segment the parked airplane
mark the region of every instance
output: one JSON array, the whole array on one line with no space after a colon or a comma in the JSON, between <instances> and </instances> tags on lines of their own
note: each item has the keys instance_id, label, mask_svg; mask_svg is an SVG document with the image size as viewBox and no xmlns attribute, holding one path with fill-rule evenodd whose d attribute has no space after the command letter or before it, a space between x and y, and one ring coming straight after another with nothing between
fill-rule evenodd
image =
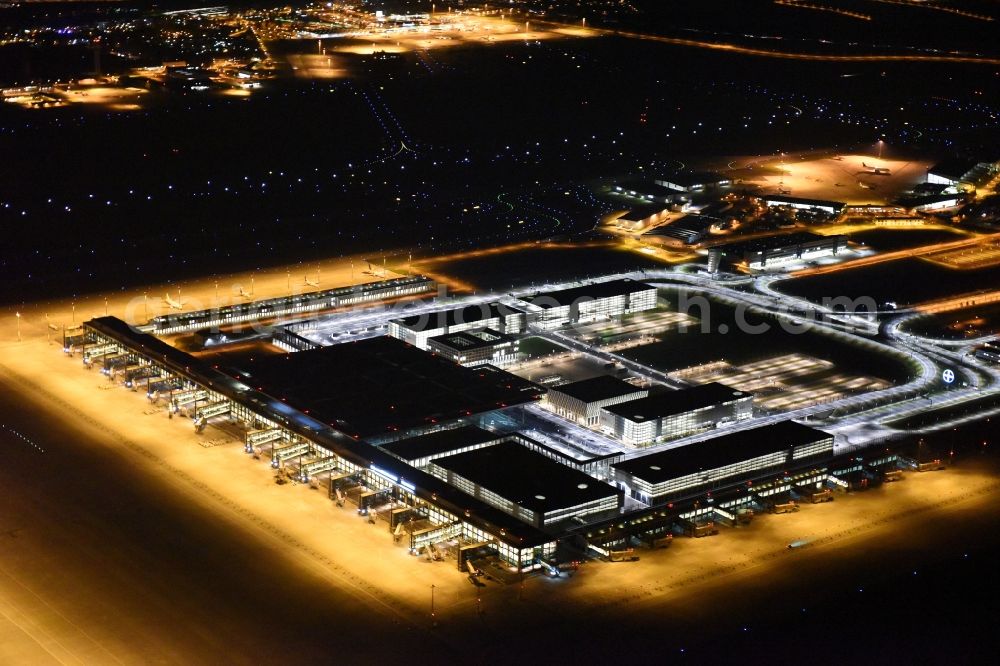
<instances>
[{"instance_id":1,"label":"parked airplane","mask_svg":"<svg viewBox=\"0 0 1000 666\"><path fill-rule=\"evenodd\" d=\"M877 167L868 165L862 161L862 166L870 173L874 175L890 175L891 173L889 168L883 167Z\"/></svg>"},{"instance_id":2,"label":"parked airplane","mask_svg":"<svg viewBox=\"0 0 1000 666\"><path fill-rule=\"evenodd\" d=\"M182 309L185 303L184 301L177 301L170 297L169 293L165 293L164 297L164 301L167 306L173 309L180 310Z\"/></svg>"}]
</instances>

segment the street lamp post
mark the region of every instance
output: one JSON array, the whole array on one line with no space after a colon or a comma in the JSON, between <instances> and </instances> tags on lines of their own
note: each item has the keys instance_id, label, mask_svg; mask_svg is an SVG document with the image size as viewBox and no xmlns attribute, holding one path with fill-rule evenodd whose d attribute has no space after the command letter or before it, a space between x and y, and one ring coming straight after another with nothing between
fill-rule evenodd
<instances>
[{"instance_id":1,"label":"street lamp post","mask_svg":"<svg viewBox=\"0 0 1000 666\"><path fill-rule=\"evenodd\" d=\"M20 325L21 315L19 311L15 313L17 322L17 333L18 341L21 342L22 338L21 339L21 334Z\"/></svg>"},{"instance_id":2,"label":"street lamp post","mask_svg":"<svg viewBox=\"0 0 1000 666\"><path fill-rule=\"evenodd\" d=\"M431 583L431 592L430 609L430 613L433 625L436 626L435 607L434 608L435 596L435 585Z\"/></svg>"}]
</instances>

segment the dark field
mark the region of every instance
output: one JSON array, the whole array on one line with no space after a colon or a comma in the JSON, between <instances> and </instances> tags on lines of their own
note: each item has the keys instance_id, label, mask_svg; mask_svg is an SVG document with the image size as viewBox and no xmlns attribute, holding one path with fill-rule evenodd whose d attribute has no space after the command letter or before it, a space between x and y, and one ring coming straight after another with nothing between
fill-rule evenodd
<instances>
[{"instance_id":1,"label":"dark field","mask_svg":"<svg viewBox=\"0 0 1000 666\"><path fill-rule=\"evenodd\" d=\"M608 274L634 271L644 269L662 269L668 265L639 253L610 247L518 248L512 251L447 261L440 264L433 262L429 265L429 270L453 277L485 290L500 290L529 285L536 285L540 287L546 283L588 279ZM420 270L420 266L416 265L414 270Z\"/></svg>"},{"instance_id":2,"label":"dark field","mask_svg":"<svg viewBox=\"0 0 1000 666\"><path fill-rule=\"evenodd\" d=\"M933 96L944 85L958 98L955 75L980 69L938 65L802 62L747 58L653 43L600 37L450 49L384 61L358 56L352 65L357 78L331 81L277 81L247 99L151 91L143 110L130 113L78 107L32 111L0 104L0 223L6 231L0 281L20 288L0 291L0 300L12 302L62 294L77 294L357 253L411 249L421 255L554 237L570 238L591 229L600 216L616 206L593 196L592 185L602 179L645 173L665 173L724 155L775 155L779 150L871 146L873 126L880 126L896 150L938 155L946 144L981 145L982 110ZM944 111L954 120L945 129L937 123ZM879 92L890 84L896 92L891 100Z\"/></svg>"},{"instance_id":3,"label":"dark field","mask_svg":"<svg viewBox=\"0 0 1000 666\"><path fill-rule=\"evenodd\" d=\"M973 338L987 335L1000 331L1000 304L990 304L961 310L962 311L923 316L903 326L906 331L926 336L953 339Z\"/></svg>"},{"instance_id":4,"label":"dark field","mask_svg":"<svg viewBox=\"0 0 1000 666\"><path fill-rule=\"evenodd\" d=\"M961 240L964 236L960 234L942 229L916 229L879 229L849 234L850 241L881 251L891 251L916 247L942 242Z\"/></svg>"},{"instance_id":5,"label":"dark field","mask_svg":"<svg viewBox=\"0 0 1000 666\"><path fill-rule=\"evenodd\" d=\"M918 259L902 259L871 266L784 281L780 285L780 291L818 302L827 297L847 296L851 298L872 297L880 306L888 302L895 302L901 306L993 288L1000 283L1000 267L978 270L952 270Z\"/></svg>"}]
</instances>

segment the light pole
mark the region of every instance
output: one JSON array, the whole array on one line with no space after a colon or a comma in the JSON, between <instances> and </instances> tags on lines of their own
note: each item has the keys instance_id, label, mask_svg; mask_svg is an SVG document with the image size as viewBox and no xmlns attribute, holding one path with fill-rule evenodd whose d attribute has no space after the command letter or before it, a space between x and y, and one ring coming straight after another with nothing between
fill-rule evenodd
<instances>
[{"instance_id":1,"label":"light pole","mask_svg":"<svg viewBox=\"0 0 1000 666\"><path fill-rule=\"evenodd\" d=\"M17 322L17 332L18 340L20 343L22 339L21 336L20 324L21 316L21 315L19 311L15 313Z\"/></svg>"},{"instance_id":2,"label":"light pole","mask_svg":"<svg viewBox=\"0 0 1000 666\"><path fill-rule=\"evenodd\" d=\"M884 144L884 140L883 139L879 139L878 144L878 159L881 160L882 158L882 153Z\"/></svg>"},{"instance_id":3,"label":"light pole","mask_svg":"<svg viewBox=\"0 0 1000 666\"><path fill-rule=\"evenodd\" d=\"M434 604L435 600L435 585L431 583L431 592L430 609L430 613L432 621L432 625L436 626L436 621Z\"/></svg>"}]
</instances>

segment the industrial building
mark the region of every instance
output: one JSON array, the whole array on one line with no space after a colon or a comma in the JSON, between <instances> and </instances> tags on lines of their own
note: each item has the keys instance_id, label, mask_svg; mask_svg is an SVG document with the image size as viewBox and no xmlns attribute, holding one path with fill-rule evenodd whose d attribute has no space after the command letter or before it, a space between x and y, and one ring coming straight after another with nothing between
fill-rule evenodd
<instances>
[{"instance_id":1,"label":"industrial building","mask_svg":"<svg viewBox=\"0 0 1000 666\"><path fill-rule=\"evenodd\" d=\"M643 235L671 238L685 245L693 245L698 243L708 236L713 228L719 225L720 219L700 214L688 214L664 225L658 226L648 231Z\"/></svg>"},{"instance_id":2,"label":"industrial building","mask_svg":"<svg viewBox=\"0 0 1000 666\"><path fill-rule=\"evenodd\" d=\"M623 504L623 492L582 472L561 464L514 441L505 441L493 445L458 454L432 460L428 467L431 473L468 494L525 522L538 528L588 514L619 511Z\"/></svg>"},{"instance_id":3,"label":"industrial building","mask_svg":"<svg viewBox=\"0 0 1000 666\"><path fill-rule=\"evenodd\" d=\"M439 354L457 363L470 367L487 364L502 368L517 362L520 358L519 345L519 338L513 335L508 335L488 329L463 331L432 337L427 340L427 350Z\"/></svg>"},{"instance_id":4,"label":"industrial building","mask_svg":"<svg viewBox=\"0 0 1000 666\"><path fill-rule=\"evenodd\" d=\"M752 417L753 405L753 394L738 391L717 382L678 390L666 391L637 399L604 406L600 411L601 429L630 446L639 446L683 436L694 432Z\"/></svg>"},{"instance_id":5,"label":"industrial building","mask_svg":"<svg viewBox=\"0 0 1000 666\"><path fill-rule=\"evenodd\" d=\"M689 192L730 184L731 180L720 174L713 172L680 172L654 180L654 182L662 187Z\"/></svg>"},{"instance_id":6,"label":"industrial building","mask_svg":"<svg viewBox=\"0 0 1000 666\"><path fill-rule=\"evenodd\" d=\"M615 221L616 227L626 230L637 231L651 226L666 219L671 209L657 204L650 204L631 209L620 215Z\"/></svg>"},{"instance_id":7,"label":"industrial building","mask_svg":"<svg viewBox=\"0 0 1000 666\"><path fill-rule=\"evenodd\" d=\"M833 435L790 421L785 421L752 429L737 431L698 443L657 452L612 464L613 478L617 485L637 500L647 503L660 503L740 481L762 477L793 466L804 466L832 457L834 440Z\"/></svg>"},{"instance_id":8,"label":"industrial building","mask_svg":"<svg viewBox=\"0 0 1000 666\"><path fill-rule=\"evenodd\" d=\"M655 203L670 205L680 203L689 199L688 195L683 191L662 186L651 180L638 179L615 183L611 188L615 193Z\"/></svg>"},{"instance_id":9,"label":"industrial building","mask_svg":"<svg viewBox=\"0 0 1000 666\"><path fill-rule=\"evenodd\" d=\"M630 279L617 279L603 282L597 282L557 291L543 292L521 299L529 304L529 314L536 316L540 326L551 329L568 324L585 323L610 319L632 313L654 309L657 303L657 291L655 287Z\"/></svg>"},{"instance_id":10,"label":"industrial building","mask_svg":"<svg viewBox=\"0 0 1000 666\"><path fill-rule=\"evenodd\" d=\"M834 216L838 215L845 209L845 203L833 201L795 197L778 194L773 195L763 195L761 198L767 207L788 207L798 210L823 213L827 215Z\"/></svg>"},{"instance_id":11,"label":"industrial building","mask_svg":"<svg viewBox=\"0 0 1000 666\"><path fill-rule=\"evenodd\" d=\"M714 272L735 266L753 270L763 270L780 269L791 263L818 259L824 257L837 255L847 247L847 236L838 234L825 236L808 232L796 232L788 234L771 236L718 246L711 248L708 254L708 270Z\"/></svg>"},{"instance_id":12,"label":"industrial building","mask_svg":"<svg viewBox=\"0 0 1000 666\"><path fill-rule=\"evenodd\" d=\"M944 185L954 192L974 192L994 178L1000 171L1000 162L966 160L957 158L940 162L929 169L927 173L927 183Z\"/></svg>"},{"instance_id":13,"label":"industrial building","mask_svg":"<svg viewBox=\"0 0 1000 666\"><path fill-rule=\"evenodd\" d=\"M503 334L511 334L523 332L526 328L526 315L523 311L499 302L479 304L415 315L403 318L390 320L388 331L390 336L400 339L421 349L427 349L427 340L442 335L476 329L491 329Z\"/></svg>"},{"instance_id":14,"label":"industrial building","mask_svg":"<svg viewBox=\"0 0 1000 666\"><path fill-rule=\"evenodd\" d=\"M646 397L649 393L648 389L640 388L622 380L608 375L604 375L560 385L549 389L544 401L557 415L587 426L597 426L600 422L602 408L624 402Z\"/></svg>"},{"instance_id":15,"label":"industrial building","mask_svg":"<svg viewBox=\"0 0 1000 666\"><path fill-rule=\"evenodd\" d=\"M914 213L930 213L936 211L949 209L957 207L963 204L968 200L969 196L964 193L950 193L930 194L924 195L908 196L897 199L895 203Z\"/></svg>"}]
</instances>

